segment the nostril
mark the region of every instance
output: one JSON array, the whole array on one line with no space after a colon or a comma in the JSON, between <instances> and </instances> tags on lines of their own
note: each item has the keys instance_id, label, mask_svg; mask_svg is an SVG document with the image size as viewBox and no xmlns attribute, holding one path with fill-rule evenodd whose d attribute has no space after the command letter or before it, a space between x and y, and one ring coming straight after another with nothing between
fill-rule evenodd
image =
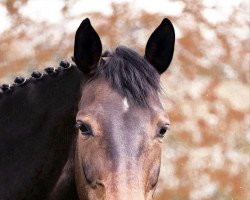
<instances>
[{"instance_id":1,"label":"nostril","mask_svg":"<svg viewBox=\"0 0 250 200\"><path fill-rule=\"evenodd\" d=\"M102 182L98 181L94 181L89 184L91 187L91 188L96 189L105 188L104 184Z\"/></svg>"},{"instance_id":2,"label":"nostril","mask_svg":"<svg viewBox=\"0 0 250 200\"><path fill-rule=\"evenodd\" d=\"M101 180L94 175L93 175L94 173L92 172L90 166L89 168L87 164L86 164L84 165L83 166L83 171L84 177L88 186L92 188L92 189L105 188L104 184L103 184L102 180Z\"/></svg>"},{"instance_id":3,"label":"nostril","mask_svg":"<svg viewBox=\"0 0 250 200\"><path fill-rule=\"evenodd\" d=\"M100 181L96 181L96 184L97 186L105 188L104 184Z\"/></svg>"},{"instance_id":4,"label":"nostril","mask_svg":"<svg viewBox=\"0 0 250 200\"><path fill-rule=\"evenodd\" d=\"M87 184L92 185L94 181L93 181L85 175L85 177Z\"/></svg>"},{"instance_id":5,"label":"nostril","mask_svg":"<svg viewBox=\"0 0 250 200\"><path fill-rule=\"evenodd\" d=\"M96 182L92 182L90 185L92 189L96 189L97 187L97 186Z\"/></svg>"}]
</instances>

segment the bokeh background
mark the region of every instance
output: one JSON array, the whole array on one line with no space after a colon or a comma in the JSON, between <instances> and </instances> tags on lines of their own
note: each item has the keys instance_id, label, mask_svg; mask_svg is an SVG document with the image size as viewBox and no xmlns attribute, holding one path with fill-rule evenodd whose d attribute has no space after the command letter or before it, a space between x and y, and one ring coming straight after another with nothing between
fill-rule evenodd
<instances>
[{"instance_id":1,"label":"bokeh background","mask_svg":"<svg viewBox=\"0 0 250 200\"><path fill-rule=\"evenodd\" d=\"M160 23L164 16L170 18L174 25L176 32L176 47L173 61L168 71L160 78L164 91L162 97L163 103L170 116L171 124L171 129L165 140L162 158L162 168L155 199L164 200L250 200L250 105L249 71L250 63L250 29L250 6L248 0L199 0L126 0L115 0L98 1L84 0L80 1L72 0L0 0L0 83L12 83L15 76L20 75L29 77L33 70L41 70L49 66L58 66L58 62L62 59L70 60L73 52L74 34L82 19L89 17L100 36L105 49L113 49L118 45L125 45L143 54L145 45L151 33Z\"/></svg>"}]
</instances>

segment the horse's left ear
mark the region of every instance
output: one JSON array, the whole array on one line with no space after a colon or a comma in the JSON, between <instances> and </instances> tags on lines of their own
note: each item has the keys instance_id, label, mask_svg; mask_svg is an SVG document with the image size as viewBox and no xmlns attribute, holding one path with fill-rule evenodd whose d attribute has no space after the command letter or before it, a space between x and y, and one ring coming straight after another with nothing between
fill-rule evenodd
<instances>
[{"instance_id":1,"label":"horse's left ear","mask_svg":"<svg viewBox=\"0 0 250 200\"><path fill-rule=\"evenodd\" d=\"M89 74L94 72L98 64L102 51L102 46L101 41L97 33L91 25L90 21L87 17L85 20L83 20L78 29L75 36L74 53L74 59L76 64L80 71L81 71L85 74Z\"/></svg>"},{"instance_id":2,"label":"horse's left ear","mask_svg":"<svg viewBox=\"0 0 250 200\"><path fill-rule=\"evenodd\" d=\"M151 35L147 43L145 53L145 57L148 62L153 66L155 67L157 71L161 74L162 73L167 69L171 62L173 56L175 40L175 33L174 28L172 24L169 19L165 18L161 23Z\"/></svg>"}]
</instances>

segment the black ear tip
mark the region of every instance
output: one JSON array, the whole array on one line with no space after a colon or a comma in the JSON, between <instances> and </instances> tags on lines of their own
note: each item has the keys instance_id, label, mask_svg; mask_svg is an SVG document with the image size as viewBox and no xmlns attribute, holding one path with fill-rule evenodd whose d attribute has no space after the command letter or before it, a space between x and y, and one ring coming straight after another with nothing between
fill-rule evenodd
<instances>
[{"instance_id":1,"label":"black ear tip","mask_svg":"<svg viewBox=\"0 0 250 200\"><path fill-rule=\"evenodd\" d=\"M85 18L81 23L77 31L79 31L80 28L80 30L83 29L91 27L91 23L89 19L90 18Z\"/></svg>"},{"instance_id":2,"label":"black ear tip","mask_svg":"<svg viewBox=\"0 0 250 200\"><path fill-rule=\"evenodd\" d=\"M87 18L83 20L81 24L84 25L90 25L91 24L89 18Z\"/></svg>"},{"instance_id":3,"label":"black ear tip","mask_svg":"<svg viewBox=\"0 0 250 200\"><path fill-rule=\"evenodd\" d=\"M167 23L171 23L171 22L168 18L164 18L162 21L162 23L166 24Z\"/></svg>"},{"instance_id":4,"label":"black ear tip","mask_svg":"<svg viewBox=\"0 0 250 200\"><path fill-rule=\"evenodd\" d=\"M172 27L174 29L172 22L167 18L164 18L161 23L160 26L162 25L163 26Z\"/></svg>"}]
</instances>

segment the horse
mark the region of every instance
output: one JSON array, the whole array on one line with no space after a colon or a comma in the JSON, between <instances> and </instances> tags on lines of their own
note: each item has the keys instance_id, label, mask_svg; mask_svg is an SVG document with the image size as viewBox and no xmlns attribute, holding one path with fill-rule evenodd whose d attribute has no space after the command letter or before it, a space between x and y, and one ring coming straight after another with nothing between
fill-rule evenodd
<instances>
[{"instance_id":1,"label":"horse","mask_svg":"<svg viewBox=\"0 0 250 200\"><path fill-rule=\"evenodd\" d=\"M102 52L102 45L99 35L92 26L90 21L87 17L81 23L76 32L74 45L73 64L63 60L57 68L45 68L46 74L35 70L29 78L17 77L12 85L4 84L0 95L0 200L7 200L113 200L147 200L152 199L158 180L160 170L162 142L169 126L169 119L160 102L159 95L161 91L160 82L160 75L167 70L173 57L175 38L174 28L169 19L164 18L160 25L153 31L146 45L144 57L128 47L119 46L113 51Z\"/></svg>"}]
</instances>

